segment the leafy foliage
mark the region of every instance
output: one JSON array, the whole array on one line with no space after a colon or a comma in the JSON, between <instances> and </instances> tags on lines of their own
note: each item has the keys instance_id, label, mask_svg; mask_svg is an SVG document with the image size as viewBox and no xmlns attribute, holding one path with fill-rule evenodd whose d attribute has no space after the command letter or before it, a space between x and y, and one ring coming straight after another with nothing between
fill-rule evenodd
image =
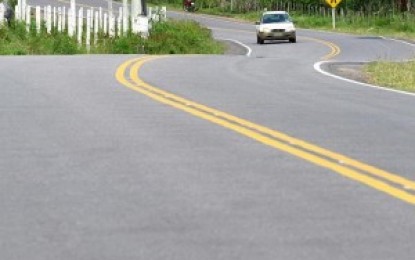
<instances>
[{"instance_id":1,"label":"leafy foliage","mask_svg":"<svg viewBox=\"0 0 415 260\"><path fill-rule=\"evenodd\" d=\"M104 54L135 54L139 53L146 54L216 54L223 53L224 47L212 38L210 30L203 28L197 23L189 21L168 21L154 24L150 36L146 39L130 32L125 37L116 37L112 38L102 35L99 38L96 45L92 45L89 49L78 44L75 38L69 36L65 33L59 33L55 31L48 35L43 27L39 35L33 27L29 33L27 33L25 24L15 22L12 27L4 26L0 27L0 55L19 55L36 54L40 55L49 54L81 54L85 53Z\"/></svg>"},{"instance_id":2,"label":"leafy foliage","mask_svg":"<svg viewBox=\"0 0 415 260\"><path fill-rule=\"evenodd\" d=\"M202 7L207 7L211 8L218 7L225 9L230 9L232 3L232 9L240 12L244 12L262 10L263 8L274 9L298 9L299 6L304 9L311 7L326 7L325 0L196 0L197 4ZM339 6L352 11L361 11L367 14L374 12L382 12L386 13L391 12L410 12L415 13L415 0L342 0ZM160 3L160 2L172 4L181 4L182 0L153 0L154 3Z\"/></svg>"}]
</instances>

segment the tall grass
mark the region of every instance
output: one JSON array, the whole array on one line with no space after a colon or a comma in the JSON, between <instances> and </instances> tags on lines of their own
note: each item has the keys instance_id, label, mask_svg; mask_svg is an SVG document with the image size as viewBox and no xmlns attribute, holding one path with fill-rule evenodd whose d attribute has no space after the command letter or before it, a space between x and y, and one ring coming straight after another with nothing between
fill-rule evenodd
<instances>
[{"instance_id":1,"label":"tall grass","mask_svg":"<svg viewBox=\"0 0 415 260\"><path fill-rule=\"evenodd\" d=\"M211 31L206 28L201 27L198 23L191 21L171 21L168 23L163 23L157 24L153 30L148 42L147 43L147 49L150 54L162 53L175 54L185 53L202 54L218 54L223 53L224 49L223 45L212 39Z\"/></svg>"},{"instance_id":2,"label":"tall grass","mask_svg":"<svg viewBox=\"0 0 415 260\"><path fill-rule=\"evenodd\" d=\"M336 19L336 31L341 32L364 34L369 34L389 36L415 40L415 14L405 13L399 13L384 15L362 15L358 12L347 11L342 14L337 14ZM330 13L313 15L302 11L290 11L290 14L299 28L321 29L326 30L332 30L332 18ZM229 6L221 7L215 6L210 8L205 3L204 7L199 8L198 13L217 15L239 19L249 22L258 21L262 10L243 12L238 12L237 9L230 11ZM179 3L175 0L152 0L152 2L156 2L163 5L167 2L170 9L182 9L181 2Z\"/></svg>"},{"instance_id":3,"label":"tall grass","mask_svg":"<svg viewBox=\"0 0 415 260\"><path fill-rule=\"evenodd\" d=\"M355 15L350 15L342 16L338 15L336 18L336 31L363 34L374 34L379 35L401 37L411 39L415 39L415 15L405 14L405 16L400 15L386 16L367 16ZM332 20L331 16L312 16L298 13L294 13L291 14L294 18L298 27L305 28L323 29L332 30Z\"/></svg>"},{"instance_id":4,"label":"tall grass","mask_svg":"<svg viewBox=\"0 0 415 260\"><path fill-rule=\"evenodd\" d=\"M87 53L96 54L135 54L139 53L146 54L219 54L224 52L224 46L213 39L210 30L202 27L197 23L190 21L171 21L165 22L155 23L148 40L130 32L125 36L112 38L100 35L96 45L91 45L88 50L84 45L80 46L74 37L70 37L65 33L52 32L52 34L47 34L44 27L39 35L33 28L28 34L24 23L14 23L12 27L4 26L0 28L0 55L23 55L70 54L83 54Z\"/></svg>"},{"instance_id":5,"label":"tall grass","mask_svg":"<svg viewBox=\"0 0 415 260\"><path fill-rule=\"evenodd\" d=\"M369 79L371 83L404 91L415 92L415 60L410 62L376 62L368 64L365 68L365 71L369 74Z\"/></svg>"}]
</instances>

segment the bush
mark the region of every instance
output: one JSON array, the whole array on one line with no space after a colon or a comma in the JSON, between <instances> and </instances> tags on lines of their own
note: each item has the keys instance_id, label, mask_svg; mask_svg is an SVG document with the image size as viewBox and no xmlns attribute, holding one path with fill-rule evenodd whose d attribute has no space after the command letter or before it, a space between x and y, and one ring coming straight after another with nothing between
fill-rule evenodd
<instances>
[{"instance_id":1,"label":"bush","mask_svg":"<svg viewBox=\"0 0 415 260\"><path fill-rule=\"evenodd\" d=\"M147 52L150 54L187 54L191 53L196 54L207 54L212 53L214 54L223 53L224 47L212 39L211 31L205 28L203 28L195 22L191 21L171 21L167 23L159 23L155 24L151 34L147 42Z\"/></svg>"},{"instance_id":2,"label":"bush","mask_svg":"<svg viewBox=\"0 0 415 260\"><path fill-rule=\"evenodd\" d=\"M75 37L70 37L64 33L53 32L51 35L46 33L45 28L42 29L40 34L36 33L35 27L31 29L30 33L27 33L25 24L21 23L17 23L12 27L5 27L0 28L0 54L7 55L42 54L79 54L83 53L106 54L135 54L139 53L154 54L214 54L223 53L224 47L212 38L210 30L203 28L197 23L189 21L168 21L154 24L149 38L145 39L137 35L130 32L124 37L116 37L112 38L101 35L96 45L92 45L88 51L85 47L79 46Z\"/></svg>"}]
</instances>

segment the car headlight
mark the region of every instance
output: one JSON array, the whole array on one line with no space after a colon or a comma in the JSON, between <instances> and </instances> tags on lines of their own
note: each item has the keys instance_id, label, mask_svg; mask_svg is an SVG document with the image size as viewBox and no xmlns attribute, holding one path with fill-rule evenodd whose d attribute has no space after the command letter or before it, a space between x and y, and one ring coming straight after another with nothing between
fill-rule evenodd
<instances>
[{"instance_id":1,"label":"car headlight","mask_svg":"<svg viewBox=\"0 0 415 260\"><path fill-rule=\"evenodd\" d=\"M262 27L259 27L259 32L262 33L268 33L272 31L268 28L264 27L260 26Z\"/></svg>"},{"instance_id":2,"label":"car headlight","mask_svg":"<svg viewBox=\"0 0 415 260\"><path fill-rule=\"evenodd\" d=\"M290 26L286 28L286 31L289 32L294 32L296 30L294 26Z\"/></svg>"}]
</instances>

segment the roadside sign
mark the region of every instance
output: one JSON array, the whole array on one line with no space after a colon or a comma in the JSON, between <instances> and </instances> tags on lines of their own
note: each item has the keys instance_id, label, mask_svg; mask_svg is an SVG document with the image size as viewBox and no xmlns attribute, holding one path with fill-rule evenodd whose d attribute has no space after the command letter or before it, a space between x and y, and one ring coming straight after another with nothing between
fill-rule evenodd
<instances>
[{"instance_id":1,"label":"roadside sign","mask_svg":"<svg viewBox=\"0 0 415 260\"><path fill-rule=\"evenodd\" d=\"M331 6L332 10L332 24L334 30L336 27L336 10L335 10L337 5L342 1L340 0L325 0L327 4Z\"/></svg>"},{"instance_id":2,"label":"roadside sign","mask_svg":"<svg viewBox=\"0 0 415 260\"><path fill-rule=\"evenodd\" d=\"M342 0L326 0L326 3L332 7L332 8L336 8L337 6L341 1Z\"/></svg>"}]
</instances>

